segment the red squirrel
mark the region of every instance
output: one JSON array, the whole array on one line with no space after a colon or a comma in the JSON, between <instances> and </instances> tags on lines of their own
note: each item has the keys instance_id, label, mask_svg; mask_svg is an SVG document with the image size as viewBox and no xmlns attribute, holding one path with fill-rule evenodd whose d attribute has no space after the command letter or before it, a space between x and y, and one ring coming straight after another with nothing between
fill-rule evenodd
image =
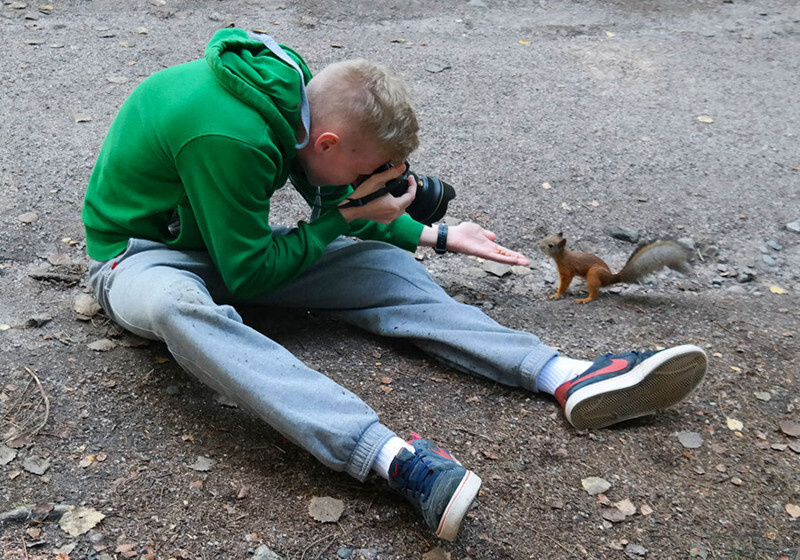
<instances>
[{"instance_id":1,"label":"red squirrel","mask_svg":"<svg viewBox=\"0 0 800 560\"><path fill-rule=\"evenodd\" d=\"M589 253L578 252L567 249L566 240L561 232L556 235L542 239L539 246L544 253L555 260L559 275L559 286L555 294L551 295L549 299L558 299L563 295L576 275L585 278L589 294L587 298L575 300L580 303L587 303L597 298L600 292L598 288L621 282L630 283L639 281L648 275L666 266L677 271L685 272L689 256L688 249L674 240L661 239L639 245L631 255L623 268L617 273L612 273L608 265L600 258Z\"/></svg>"}]
</instances>

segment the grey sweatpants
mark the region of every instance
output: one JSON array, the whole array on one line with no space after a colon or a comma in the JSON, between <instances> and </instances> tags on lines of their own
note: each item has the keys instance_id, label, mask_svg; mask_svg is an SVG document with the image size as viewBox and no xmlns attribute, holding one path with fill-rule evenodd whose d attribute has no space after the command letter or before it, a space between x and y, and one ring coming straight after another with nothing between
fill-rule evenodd
<instances>
[{"instance_id":1,"label":"grey sweatpants","mask_svg":"<svg viewBox=\"0 0 800 560\"><path fill-rule=\"evenodd\" d=\"M111 261L90 263L90 283L99 302L116 323L139 336L163 341L179 364L204 383L253 412L286 437L336 471L345 471L361 481L367 477L380 447L395 434L380 422L377 414L356 395L299 361L287 350L253 328L247 327L230 303L300 308L350 323L378 335L407 339L429 354L455 368L511 386L535 390L537 372L557 353L532 334L504 328L475 307L455 302L435 283L424 268L408 252L380 242L361 242L340 238L329 246L324 256L287 287L244 301L233 298L224 285L208 254L202 251L180 251L152 241L131 240L126 251ZM276 228L276 235L289 230Z\"/></svg>"}]
</instances>

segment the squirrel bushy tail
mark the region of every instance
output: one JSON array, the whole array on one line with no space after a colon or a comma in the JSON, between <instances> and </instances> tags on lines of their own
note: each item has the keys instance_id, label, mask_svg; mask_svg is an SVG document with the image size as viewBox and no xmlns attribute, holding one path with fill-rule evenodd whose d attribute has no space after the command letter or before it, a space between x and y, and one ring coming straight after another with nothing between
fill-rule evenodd
<instances>
[{"instance_id":1,"label":"squirrel bushy tail","mask_svg":"<svg viewBox=\"0 0 800 560\"><path fill-rule=\"evenodd\" d=\"M681 272L686 272L688 268L687 264L689 256L689 252L687 248L676 241L669 239L660 239L640 244L631 255L623 268L614 275L614 282L636 283L647 276L665 267Z\"/></svg>"}]
</instances>

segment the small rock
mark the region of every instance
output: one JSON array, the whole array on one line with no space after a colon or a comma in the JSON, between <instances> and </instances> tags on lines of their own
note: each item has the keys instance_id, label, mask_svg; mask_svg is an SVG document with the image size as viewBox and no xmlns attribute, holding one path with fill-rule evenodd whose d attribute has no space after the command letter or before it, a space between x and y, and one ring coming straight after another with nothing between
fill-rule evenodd
<instances>
[{"instance_id":1,"label":"small rock","mask_svg":"<svg viewBox=\"0 0 800 560\"><path fill-rule=\"evenodd\" d=\"M193 470L201 472L206 472L212 470L215 465L216 465L217 461L205 456L197 456L195 462L188 466Z\"/></svg>"},{"instance_id":2,"label":"small rock","mask_svg":"<svg viewBox=\"0 0 800 560\"><path fill-rule=\"evenodd\" d=\"M785 434L792 437L800 437L800 423L789 420L785 420L778 423L781 431Z\"/></svg>"},{"instance_id":3,"label":"small rock","mask_svg":"<svg viewBox=\"0 0 800 560\"><path fill-rule=\"evenodd\" d=\"M778 263L777 262L774 258L769 255L765 254L762 254L762 260L766 265L770 266L774 266Z\"/></svg>"},{"instance_id":4,"label":"small rock","mask_svg":"<svg viewBox=\"0 0 800 560\"><path fill-rule=\"evenodd\" d=\"M16 458L18 452L0 443L0 465L5 465L9 463Z\"/></svg>"},{"instance_id":5,"label":"small rock","mask_svg":"<svg viewBox=\"0 0 800 560\"><path fill-rule=\"evenodd\" d=\"M498 277L502 277L510 272L511 268L509 265L488 260L484 262L482 267L484 271L494 275Z\"/></svg>"},{"instance_id":6,"label":"small rock","mask_svg":"<svg viewBox=\"0 0 800 560\"><path fill-rule=\"evenodd\" d=\"M777 240L773 239L769 239L766 243L767 247L775 251L779 251L783 250L783 247Z\"/></svg>"},{"instance_id":7,"label":"small rock","mask_svg":"<svg viewBox=\"0 0 800 560\"><path fill-rule=\"evenodd\" d=\"M77 547L77 543L73 542L74 543L69 543L62 546L58 548L54 548L51 553L59 557L69 557L69 554Z\"/></svg>"},{"instance_id":8,"label":"small rock","mask_svg":"<svg viewBox=\"0 0 800 560\"><path fill-rule=\"evenodd\" d=\"M253 560L283 560L280 556L263 544L255 549L253 556Z\"/></svg>"},{"instance_id":9,"label":"small rock","mask_svg":"<svg viewBox=\"0 0 800 560\"><path fill-rule=\"evenodd\" d=\"M595 495L605 493L611 486L610 482L600 477L588 477L583 479L582 480L582 487L591 495Z\"/></svg>"},{"instance_id":10,"label":"small rock","mask_svg":"<svg viewBox=\"0 0 800 560\"><path fill-rule=\"evenodd\" d=\"M751 270L743 270L738 273L737 278L738 283L745 283L752 282L755 278L755 273Z\"/></svg>"},{"instance_id":11,"label":"small rock","mask_svg":"<svg viewBox=\"0 0 800 560\"><path fill-rule=\"evenodd\" d=\"M627 557L633 558L637 558L647 556L648 550L640 545L629 543L625 548L625 553Z\"/></svg>"},{"instance_id":12,"label":"small rock","mask_svg":"<svg viewBox=\"0 0 800 560\"><path fill-rule=\"evenodd\" d=\"M639 232L633 229L616 226L610 226L605 229L606 233L613 238L633 243L638 243L640 236Z\"/></svg>"},{"instance_id":13,"label":"small rock","mask_svg":"<svg viewBox=\"0 0 800 560\"><path fill-rule=\"evenodd\" d=\"M45 474L50 467L50 461L46 459L34 456L28 456L23 460L22 465L23 469L33 474L41 476Z\"/></svg>"},{"instance_id":14,"label":"small rock","mask_svg":"<svg viewBox=\"0 0 800 560\"><path fill-rule=\"evenodd\" d=\"M602 515L604 519L613 523L618 523L624 521L626 516L623 512L616 508L608 508L603 510Z\"/></svg>"},{"instance_id":15,"label":"small rock","mask_svg":"<svg viewBox=\"0 0 800 560\"><path fill-rule=\"evenodd\" d=\"M704 441L702 437L699 433L690 431L683 431L678 433L678 437L679 441L684 448L691 449L696 449L702 447Z\"/></svg>"},{"instance_id":16,"label":"small rock","mask_svg":"<svg viewBox=\"0 0 800 560\"><path fill-rule=\"evenodd\" d=\"M512 274L519 276L526 276L532 274L532 270L528 267L524 266L517 265L511 266L510 270Z\"/></svg>"},{"instance_id":17,"label":"small rock","mask_svg":"<svg viewBox=\"0 0 800 560\"><path fill-rule=\"evenodd\" d=\"M474 267L465 268L462 273L469 278L482 278L486 276L486 272L480 268Z\"/></svg>"},{"instance_id":18,"label":"small rock","mask_svg":"<svg viewBox=\"0 0 800 560\"><path fill-rule=\"evenodd\" d=\"M688 249L691 251L695 251L696 247L696 243L694 239L692 238L684 237L678 239L678 242L683 245Z\"/></svg>"},{"instance_id":19,"label":"small rock","mask_svg":"<svg viewBox=\"0 0 800 560\"><path fill-rule=\"evenodd\" d=\"M757 399L762 401L767 402L771 400L771 395L769 392L763 391L759 391L754 393L754 395Z\"/></svg>"},{"instance_id":20,"label":"small rock","mask_svg":"<svg viewBox=\"0 0 800 560\"><path fill-rule=\"evenodd\" d=\"M37 221L39 217L37 213L32 211L22 214L18 216L18 220L23 223L32 223Z\"/></svg>"},{"instance_id":21,"label":"small rock","mask_svg":"<svg viewBox=\"0 0 800 560\"><path fill-rule=\"evenodd\" d=\"M797 220L786 224L786 229L795 233L800 233L800 220Z\"/></svg>"},{"instance_id":22,"label":"small rock","mask_svg":"<svg viewBox=\"0 0 800 560\"><path fill-rule=\"evenodd\" d=\"M52 320L52 317L47 315L39 314L28 319L25 324L25 328L38 328L48 323Z\"/></svg>"},{"instance_id":23,"label":"small rock","mask_svg":"<svg viewBox=\"0 0 800 560\"><path fill-rule=\"evenodd\" d=\"M346 559L351 557L353 552L353 550L351 549L345 548L341 548L337 550L337 557L339 558Z\"/></svg>"}]
</instances>

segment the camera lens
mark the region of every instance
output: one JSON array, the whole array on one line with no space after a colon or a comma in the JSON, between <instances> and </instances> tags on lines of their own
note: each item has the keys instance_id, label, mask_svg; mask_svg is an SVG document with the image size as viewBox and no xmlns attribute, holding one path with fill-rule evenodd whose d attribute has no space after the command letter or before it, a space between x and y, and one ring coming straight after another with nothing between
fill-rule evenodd
<instances>
[{"instance_id":1,"label":"camera lens","mask_svg":"<svg viewBox=\"0 0 800 560\"><path fill-rule=\"evenodd\" d=\"M414 219L424 224L429 225L442 219L446 212L448 204L455 196L455 191L452 186L436 177L428 176L422 174L409 173L417 182L417 192L415 198L405 211Z\"/></svg>"}]
</instances>

